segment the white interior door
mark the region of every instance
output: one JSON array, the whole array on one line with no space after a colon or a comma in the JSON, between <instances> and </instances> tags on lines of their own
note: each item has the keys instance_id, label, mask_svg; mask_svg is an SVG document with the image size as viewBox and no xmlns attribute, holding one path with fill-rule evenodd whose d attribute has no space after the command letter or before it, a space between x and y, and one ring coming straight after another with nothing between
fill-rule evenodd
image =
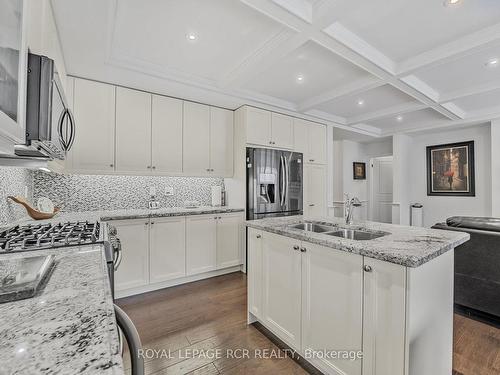
<instances>
[{"instance_id":1,"label":"white interior door","mask_svg":"<svg viewBox=\"0 0 500 375\"><path fill-rule=\"evenodd\" d=\"M392 157L382 157L373 159L372 164L371 202L371 220L377 222L392 223L393 182L393 158Z\"/></svg>"}]
</instances>

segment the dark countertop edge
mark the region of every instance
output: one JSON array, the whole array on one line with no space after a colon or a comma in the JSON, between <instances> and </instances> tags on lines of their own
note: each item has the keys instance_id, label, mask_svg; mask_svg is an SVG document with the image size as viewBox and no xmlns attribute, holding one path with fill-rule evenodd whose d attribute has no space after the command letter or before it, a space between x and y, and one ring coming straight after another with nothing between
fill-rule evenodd
<instances>
[{"instance_id":1,"label":"dark countertop edge","mask_svg":"<svg viewBox=\"0 0 500 375\"><path fill-rule=\"evenodd\" d=\"M462 238L458 238L453 242L445 245L431 254L424 257L418 258L411 256L397 255L396 259L390 259L390 254L384 253L386 259L382 259L379 253L371 252L370 250L340 247L335 244L326 244L320 240L302 235L300 233L290 232L283 234L281 225L275 228L252 223L252 221L246 221L244 225L250 228L288 237L302 241L311 243L341 251L359 255L411 268L416 268L447 252L464 243L470 239L470 234L463 232L457 232L465 234Z\"/></svg>"}]
</instances>

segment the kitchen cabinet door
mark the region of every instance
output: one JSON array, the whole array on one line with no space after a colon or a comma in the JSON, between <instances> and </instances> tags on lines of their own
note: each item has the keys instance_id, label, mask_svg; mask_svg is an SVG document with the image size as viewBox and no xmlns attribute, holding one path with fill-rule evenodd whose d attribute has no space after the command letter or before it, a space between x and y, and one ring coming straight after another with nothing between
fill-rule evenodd
<instances>
[{"instance_id":1,"label":"kitchen cabinet door","mask_svg":"<svg viewBox=\"0 0 500 375\"><path fill-rule=\"evenodd\" d=\"M186 218L186 259L187 275L192 275L211 271L216 269L216 224L217 216L208 215L210 216L195 216Z\"/></svg>"},{"instance_id":2,"label":"kitchen cabinet door","mask_svg":"<svg viewBox=\"0 0 500 375\"><path fill-rule=\"evenodd\" d=\"M184 101L184 108L183 163L183 168L184 174L194 176L205 176L210 174L210 106Z\"/></svg>"},{"instance_id":3,"label":"kitchen cabinet door","mask_svg":"<svg viewBox=\"0 0 500 375\"><path fill-rule=\"evenodd\" d=\"M304 167L305 178L304 193L304 215L311 217L318 217L326 215L326 167L323 165L306 165Z\"/></svg>"},{"instance_id":4,"label":"kitchen cabinet door","mask_svg":"<svg viewBox=\"0 0 500 375\"><path fill-rule=\"evenodd\" d=\"M310 122L300 119L294 118L294 151L298 152L303 154L303 161L307 161L309 150L309 126Z\"/></svg>"},{"instance_id":5,"label":"kitchen cabinet door","mask_svg":"<svg viewBox=\"0 0 500 375\"><path fill-rule=\"evenodd\" d=\"M152 134L151 141L152 147L151 151L152 157L152 171L158 173L166 173L178 174L182 173L183 119L183 100L156 95L152 95Z\"/></svg>"},{"instance_id":6,"label":"kitchen cabinet door","mask_svg":"<svg viewBox=\"0 0 500 375\"><path fill-rule=\"evenodd\" d=\"M182 277L186 275L186 259L185 236L185 217L175 217L173 218L151 218L150 227L150 263L149 267L150 271L150 283L165 281Z\"/></svg>"},{"instance_id":7,"label":"kitchen cabinet door","mask_svg":"<svg viewBox=\"0 0 500 375\"><path fill-rule=\"evenodd\" d=\"M326 164L327 154L327 137L326 126L314 123L310 123L308 129L308 153L306 161L308 163L322 164Z\"/></svg>"},{"instance_id":8,"label":"kitchen cabinet door","mask_svg":"<svg viewBox=\"0 0 500 375\"><path fill-rule=\"evenodd\" d=\"M405 311L406 269L402 266L370 258L364 257L364 289L363 296L364 300L363 337L363 375L399 375L405 373Z\"/></svg>"},{"instance_id":9,"label":"kitchen cabinet door","mask_svg":"<svg viewBox=\"0 0 500 375\"><path fill-rule=\"evenodd\" d=\"M271 119L271 112L264 110L252 107L245 107L246 125L246 133L247 143L257 145L268 146L272 146Z\"/></svg>"},{"instance_id":10,"label":"kitchen cabinet door","mask_svg":"<svg viewBox=\"0 0 500 375\"><path fill-rule=\"evenodd\" d=\"M342 348L346 350L361 351L362 347L363 256L344 252L309 243L302 243L306 252L302 252L302 349L320 352ZM313 362L328 373L343 373L353 375L361 375L362 359L352 360L343 360L328 358L313 358Z\"/></svg>"},{"instance_id":11,"label":"kitchen cabinet door","mask_svg":"<svg viewBox=\"0 0 500 375\"><path fill-rule=\"evenodd\" d=\"M142 286L149 284L149 219L139 219L133 220L113 221L112 224L117 230L117 237L120 239L122 248L122 260L118 269L115 273L115 291L119 291Z\"/></svg>"},{"instance_id":12,"label":"kitchen cabinet door","mask_svg":"<svg viewBox=\"0 0 500 375\"><path fill-rule=\"evenodd\" d=\"M262 251L263 261L263 321L270 330L286 343L295 349L299 349L301 344L301 261L300 242L296 240L286 237L264 232L263 237L263 247Z\"/></svg>"},{"instance_id":13,"label":"kitchen cabinet door","mask_svg":"<svg viewBox=\"0 0 500 375\"><path fill-rule=\"evenodd\" d=\"M135 90L120 87L116 87L116 171L125 173L138 172L147 173L151 171L151 94Z\"/></svg>"},{"instance_id":14,"label":"kitchen cabinet door","mask_svg":"<svg viewBox=\"0 0 500 375\"><path fill-rule=\"evenodd\" d=\"M293 149L293 119L292 117L272 112L272 145L277 148L284 149Z\"/></svg>"},{"instance_id":15,"label":"kitchen cabinet door","mask_svg":"<svg viewBox=\"0 0 500 375\"><path fill-rule=\"evenodd\" d=\"M248 232L248 268L247 272L248 278L248 309L253 315L260 319L262 318L262 274L263 270L262 257L262 232L249 227Z\"/></svg>"},{"instance_id":16,"label":"kitchen cabinet door","mask_svg":"<svg viewBox=\"0 0 500 375\"><path fill-rule=\"evenodd\" d=\"M217 221L217 249L216 253L217 259L217 270L242 264L241 250L240 246L243 227L243 215L239 213L222 214Z\"/></svg>"},{"instance_id":17,"label":"kitchen cabinet door","mask_svg":"<svg viewBox=\"0 0 500 375\"><path fill-rule=\"evenodd\" d=\"M69 155L70 162L68 164L72 171L99 173L108 173L114 171L115 143L115 87L111 85L75 78L74 81L73 104L73 112L75 120L76 134L74 143Z\"/></svg>"},{"instance_id":18,"label":"kitchen cabinet door","mask_svg":"<svg viewBox=\"0 0 500 375\"><path fill-rule=\"evenodd\" d=\"M215 176L228 177L233 177L233 140L234 124L233 111L223 109L215 107L210 107L210 164L211 174Z\"/></svg>"}]
</instances>

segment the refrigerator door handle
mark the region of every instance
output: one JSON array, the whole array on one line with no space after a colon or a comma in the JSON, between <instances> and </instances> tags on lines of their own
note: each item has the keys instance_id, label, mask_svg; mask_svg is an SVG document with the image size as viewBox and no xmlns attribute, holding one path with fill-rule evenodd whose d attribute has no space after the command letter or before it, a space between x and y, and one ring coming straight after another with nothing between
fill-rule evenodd
<instances>
[{"instance_id":1,"label":"refrigerator door handle","mask_svg":"<svg viewBox=\"0 0 500 375\"><path fill-rule=\"evenodd\" d=\"M285 206L287 202L288 197L289 181L289 169L288 161L285 155L283 156L284 162L285 177L284 182L284 189L283 206Z\"/></svg>"},{"instance_id":2,"label":"refrigerator door handle","mask_svg":"<svg viewBox=\"0 0 500 375\"><path fill-rule=\"evenodd\" d=\"M281 180L280 187L280 206L283 207L284 203L285 188L286 180L286 173L285 169L284 156L280 154L280 182Z\"/></svg>"}]
</instances>

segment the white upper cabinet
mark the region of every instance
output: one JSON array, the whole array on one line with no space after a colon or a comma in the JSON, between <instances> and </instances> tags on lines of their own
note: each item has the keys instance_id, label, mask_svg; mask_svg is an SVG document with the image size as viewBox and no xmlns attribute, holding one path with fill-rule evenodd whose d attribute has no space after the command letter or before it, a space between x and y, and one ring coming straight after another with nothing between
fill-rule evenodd
<instances>
[{"instance_id":1,"label":"white upper cabinet","mask_svg":"<svg viewBox=\"0 0 500 375\"><path fill-rule=\"evenodd\" d=\"M264 110L252 107L245 107L246 121L246 138L247 143L259 145L272 146L272 138L271 127L272 119L271 112Z\"/></svg>"},{"instance_id":2,"label":"white upper cabinet","mask_svg":"<svg viewBox=\"0 0 500 375\"><path fill-rule=\"evenodd\" d=\"M318 124L312 123L309 128L309 134L308 141L309 145L308 152L308 158L305 162L320 164L327 164L327 135L326 126Z\"/></svg>"},{"instance_id":3,"label":"white upper cabinet","mask_svg":"<svg viewBox=\"0 0 500 375\"><path fill-rule=\"evenodd\" d=\"M135 90L120 87L116 87L116 171L120 172L129 173L133 172L146 173L151 170L151 94Z\"/></svg>"},{"instance_id":4,"label":"white upper cabinet","mask_svg":"<svg viewBox=\"0 0 500 375\"><path fill-rule=\"evenodd\" d=\"M210 174L210 144L209 140L210 134L210 107L206 105L190 102L184 102L184 126L183 149L183 170L187 175L201 176Z\"/></svg>"},{"instance_id":5,"label":"white upper cabinet","mask_svg":"<svg viewBox=\"0 0 500 375\"><path fill-rule=\"evenodd\" d=\"M103 173L112 172L114 168L115 126L115 87L111 85L85 80L74 78L73 106L73 111L75 119L76 133L75 141L69 155L69 161L68 165L73 170L77 172L90 173Z\"/></svg>"},{"instance_id":6,"label":"white upper cabinet","mask_svg":"<svg viewBox=\"0 0 500 375\"><path fill-rule=\"evenodd\" d=\"M319 164L326 164L327 146L326 138L327 138L326 126L312 122L300 119L294 119L294 150L304 154L304 160L306 163Z\"/></svg>"},{"instance_id":7,"label":"white upper cabinet","mask_svg":"<svg viewBox=\"0 0 500 375\"><path fill-rule=\"evenodd\" d=\"M311 165L313 164L304 166L305 181L304 188L304 215L311 217L320 217L326 215L326 181L327 175L325 165Z\"/></svg>"},{"instance_id":8,"label":"white upper cabinet","mask_svg":"<svg viewBox=\"0 0 500 375\"><path fill-rule=\"evenodd\" d=\"M215 107L210 107L210 172L214 175L227 177L231 177L233 174L233 143L234 121L234 112L232 111Z\"/></svg>"},{"instance_id":9,"label":"white upper cabinet","mask_svg":"<svg viewBox=\"0 0 500 375\"><path fill-rule=\"evenodd\" d=\"M183 101L178 99L156 95L152 95L152 103L151 154L152 160L151 165L153 172L160 173L182 174L183 141Z\"/></svg>"},{"instance_id":10,"label":"white upper cabinet","mask_svg":"<svg viewBox=\"0 0 500 375\"><path fill-rule=\"evenodd\" d=\"M292 117L276 113L272 113L272 143L273 147L288 149L293 149L294 140L293 137L293 119Z\"/></svg>"},{"instance_id":11,"label":"white upper cabinet","mask_svg":"<svg viewBox=\"0 0 500 375\"><path fill-rule=\"evenodd\" d=\"M294 141L293 136L293 118L289 116L284 115L252 107L245 107L244 113L246 124L246 143L251 144L277 148L282 149L293 149L293 145Z\"/></svg>"}]
</instances>

